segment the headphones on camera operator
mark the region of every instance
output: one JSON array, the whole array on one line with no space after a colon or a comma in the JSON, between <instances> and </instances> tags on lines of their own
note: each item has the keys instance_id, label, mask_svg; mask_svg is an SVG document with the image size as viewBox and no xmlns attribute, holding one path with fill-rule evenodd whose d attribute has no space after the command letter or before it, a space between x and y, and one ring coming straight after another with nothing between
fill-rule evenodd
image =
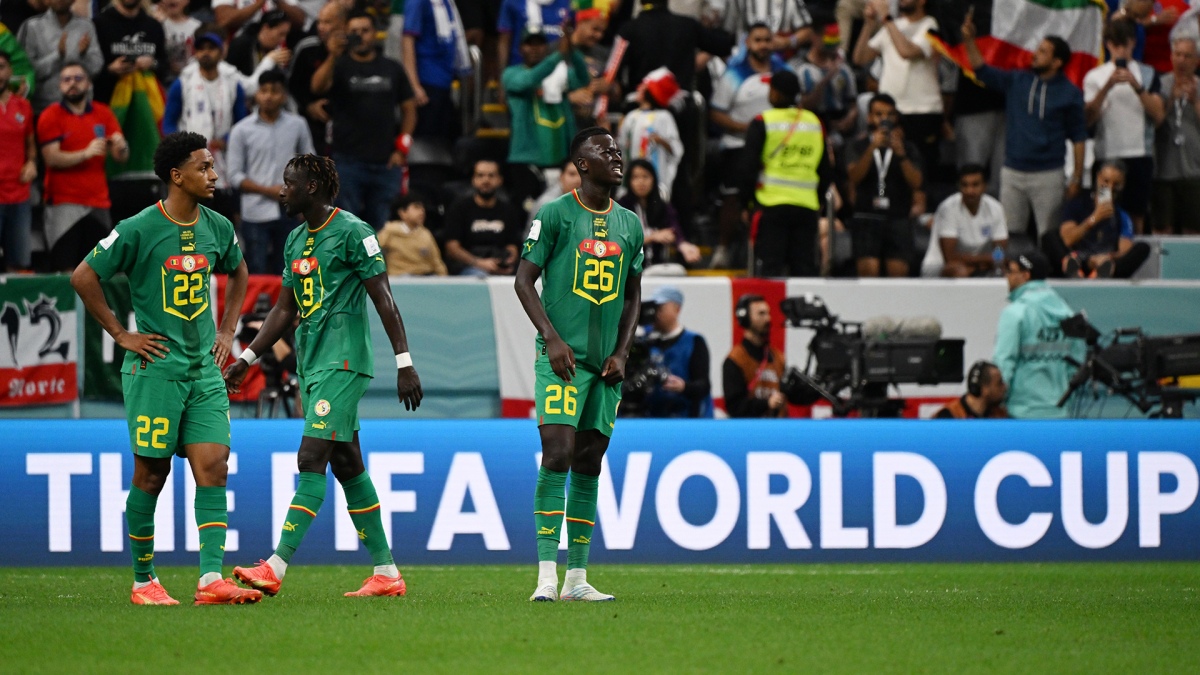
<instances>
[{"instance_id":1,"label":"headphones on camera operator","mask_svg":"<svg viewBox=\"0 0 1200 675\"><path fill-rule=\"evenodd\" d=\"M995 367L993 363L985 360L979 360L974 363L969 370L966 378L967 384L967 393L975 397L982 396L982 385L981 380L988 368Z\"/></svg>"},{"instance_id":2,"label":"headphones on camera operator","mask_svg":"<svg viewBox=\"0 0 1200 675\"><path fill-rule=\"evenodd\" d=\"M748 329L751 323L750 316L750 307L753 303L760 302L765 302L765 298L761 295L757 294L744 294L737 301L734 315L737 322L743 329Z\"/></svg>"}]
</instances>

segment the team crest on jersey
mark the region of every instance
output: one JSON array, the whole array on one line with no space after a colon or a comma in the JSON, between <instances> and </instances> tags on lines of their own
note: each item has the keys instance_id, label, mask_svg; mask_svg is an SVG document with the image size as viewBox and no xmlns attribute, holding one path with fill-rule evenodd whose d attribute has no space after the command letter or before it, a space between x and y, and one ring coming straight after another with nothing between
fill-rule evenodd
<instances>
[{"instance_id":1,"label":"team crest on jersey","mask_svg":"<svg viewBox=\"0 0 1200 675\"><path fill-rule=\"evenodd\" d=\"M591 254L598 258L602 258L616 256L620 256L622 252L620 245L615 242L609 242L590 239L581 242L579 246L580 251Z\"/></svg>"},{"instance_id":2,"label":"team crest on jersey","mask_svg":"<svg viewBox=\"0 0 1200 675\"><path fill-rule=\"evenodd\" d=\"M297 274L303 276L307 275L316 270L318 266L318 260L314 257L292 260L292 271Z\"/></svg>"},{"instance_id":3,"label":"team crest on jersey","mask_svg":"<svg viewBox=\"0 0 1200 675\"><path fill-rule=\"evenodd\" d=\"M186 255L178 255L169 257L165 264L165 268L175 271L189 273L206 268L210 265L207 256L200 254L188 254Z\"/></svg>"},{"instance_id":4,"label":"team crest on jersey","mask_svg":"<svg viewBox=\"0 0 1200 675\"><path fill-rule=\"evenodd\" d=\"M317 402L314 407L314 411L317 416L322 417L326 416L331 411L331 404L326 400L322 399Z\"/></svg>"}]
</instances>

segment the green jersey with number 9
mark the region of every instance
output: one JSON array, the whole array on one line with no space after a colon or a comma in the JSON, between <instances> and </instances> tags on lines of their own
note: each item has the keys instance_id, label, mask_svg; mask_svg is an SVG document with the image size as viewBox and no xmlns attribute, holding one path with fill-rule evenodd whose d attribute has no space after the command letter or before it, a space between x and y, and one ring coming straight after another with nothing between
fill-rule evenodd
<instances>
[{"instance_id":1,"label":"green jersey with number 9","mask_svg":"<svg viewBox=\"0 0 1200 675\"><path fill-rule=\"evenodd\" d=\"M232 223L227 218L201 205L197 219L183 223L169 215L161 201L118 224L112 232L98 243L86 260L102 280L123 272L128 276L137 329L141 333L155 333L166 337L167 355L148 364L135 352L126 352L122 370L125 374L171 380L189 380L220 376L220 371L210 354L216 338L216 322L211 304L210 280L213 273L233 272L243 260Z\"/></svg>"},{"instance_id":2,"label":"green jersey with number 9","mask_svg":"<svg viewBox=\"0 0 1200 675\"><path fill-rule=\"evenodd\" d=\"M373 228L355 216L340 209L335 209L326 221L315 228L304 223L290 233L284 248L283 292L293 292L301 321L296 333L298 373L301 377L325 370L347 370L373 377L373 353L366 307L365 280L386 272L386 266Z\"/></svg>"},{"instance_id":3,"label":"green jersey with number 9","mask_svg":"<svg viewBox=\"0 0 1200 675\"><path fill-rule=\"evenodd\" d=\"M610 199L607 211L593 211L582 204L575 190L545 205L537 213L522 251L522 257L542 268L542 304L555 330L574 351L577 363L599 369L616 347L627 276L642 273L644 236L640 220L633 212L618 205ZM537 345L539 352L544 346L544 339L538 335Z\"/></svg>"}]
</instances>

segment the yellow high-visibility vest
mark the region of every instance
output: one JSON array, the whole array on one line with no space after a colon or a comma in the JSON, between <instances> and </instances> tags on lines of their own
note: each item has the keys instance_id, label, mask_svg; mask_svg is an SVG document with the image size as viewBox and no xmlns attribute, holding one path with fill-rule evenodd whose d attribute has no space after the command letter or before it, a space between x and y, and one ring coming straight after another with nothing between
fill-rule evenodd
<instances>
[{"instance_id":1,"label":"yellow high-visibility vest","mask_svg":"<svg viewBox=\"0 0 1200 675\"><path fill-rule=\"evenodd\" d=\"M818 169L824 150L823 129L818 117L811 111L794 108L773 108L762 113L765 130L765 140L762 152L762 165L755 196L757 203L762 206L794 205L815 210L819 210Z\"/></svg>"}]
</instances>

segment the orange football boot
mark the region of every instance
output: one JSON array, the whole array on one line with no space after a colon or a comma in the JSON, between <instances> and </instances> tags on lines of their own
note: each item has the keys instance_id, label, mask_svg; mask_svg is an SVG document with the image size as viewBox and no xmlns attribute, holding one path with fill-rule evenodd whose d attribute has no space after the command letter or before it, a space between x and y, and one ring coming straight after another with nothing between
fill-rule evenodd
<instances>
[{"instance_id":1,"label":"orange football boot","mask_svg":"<svg viewBox=\"0 0 1200 675\"><path fill-rule=\"evenodd\" d=\"M357 591L344 593L345 597L399 596L404 596L406 592L406 584L401 575L394 577L388 577L380 575L374 575L365 580L361 589Z\"/></svg>"},{"instance_id":2,"label":"orange football boot","mask_svg":"<svg viewBox=\"0 0 1200 675\"><path fill-rule=\"evenodd\" d=\"M232 579L219 579L206 586L198 587L194 597L194 605L203 605L250 604L259 602L263 596L261 591L253 589L243 589L234 584Z\"/></svg>"},{"instance_id":3,"label":"orange football boot","mask_svg":"<svg viewBox=\"0 0 1200 675\"><path fill-rule=\"evenodd\" d=\"M244 585L261 591L268 596L274 596L279 592L282 582L276 575L272 567L265 560L260 560L256 566L249 568L237 567L233 568L233 576Z\"/></svg>"},{"instance_id":4,"label":"orange football boot","mask_svg":"<svg viewBox=\"0 0 1200 675\"><path fill-rule=\"evenodd\" d=\"M167 592L157 579L153 579L149 585L138 588L132 588L131 602L136 605L177 605L181 603L169 596Z\"/></svg>"}]
</instances>

